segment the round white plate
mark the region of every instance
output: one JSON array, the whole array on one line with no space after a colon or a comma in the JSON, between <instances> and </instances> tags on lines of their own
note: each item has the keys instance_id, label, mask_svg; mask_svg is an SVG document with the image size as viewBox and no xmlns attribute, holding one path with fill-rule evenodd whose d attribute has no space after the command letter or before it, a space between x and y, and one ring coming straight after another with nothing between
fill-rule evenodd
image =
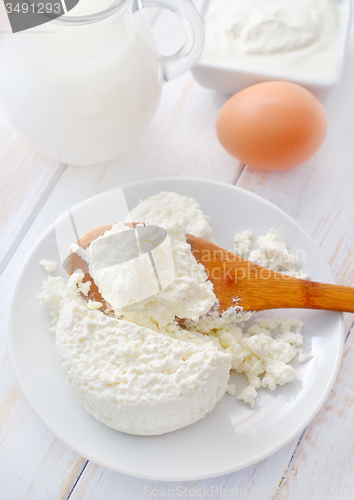
<instances>
[{"instance_id":1,"label":"round white plate","mask_svg":"<svg viewBox=\"0 0 354 500\"><path fill-rule=\"evenodd\" d=\"M96 463L119 472L148 479L177 481L208 478L239 470L267 457L278 450L299 434L317 413L326 399L335 380L341 359L344 338L343 315L334 312L291 310L277 311L285 318L294 317L304 321L305 348L310 346L313 358L304 364L294 363L298 379L272 392L262 389L253 409L227 393L211 413L196 423L178 431L155 437L143 437L124 434L105 426L85 411L75 399L66 385L63 374L56 358L53 335L48 331L50 321L47 311L40 306L36 295L47 275L39 264L40 259L59 260L53 226L44 235L30 254L19 276L12 300L9 319L8 342L11 362L18 383L26 399L41 421L72 450ZM166 190L193 197L199 202L204 212L210 216L215 238L219 245L232 250L232 234L248 229L257 236L265 233L271 228L279 229L281 238L288 242L292 251L301 253L304 267L314 281L333 282L333 275L317 247L297 223L275 206L250 192L227 184L195 179L167 178L140 182L122 187L130 210L139 200ZM85 202L92 209L106 201L104 193ZM240 374L237 378L237 395L247 383ZM262 316L272 316L274 311L262 313Z\"/></svg>"}]
</instances>

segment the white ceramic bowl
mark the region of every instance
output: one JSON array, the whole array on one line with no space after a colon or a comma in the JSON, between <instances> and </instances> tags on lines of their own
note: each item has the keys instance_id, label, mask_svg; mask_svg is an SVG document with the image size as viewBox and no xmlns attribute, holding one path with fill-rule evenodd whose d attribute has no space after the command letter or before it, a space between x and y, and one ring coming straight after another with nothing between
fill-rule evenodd
<instances>
[{"instance_id":1,"label":"white ceramic bowl","mask_svg":"<svg viewBox=\"0 0 354 500\"><path fill-rule=\"evenodd\" d=\"M297 436L318 412L325 401L334 383L340 364L344 339L343 315L337 312L302 310L265 311L261 316L267 317L279 314L285 319L294 317L304 321L304 349L310 348L313 358L306 363L293 362L297 379L273 392L261 389L253 409L229 394L224 395L212 412L194 424L177 431L158 436L134 436L115 431L97 420L78 403L65 382L63 373L56 357L54 337L48 330L50 323L48 312L40 305L36 295L47 275L38 263L42 258L60 261L54 227L50 227L29 255L19 275L12 299L9 317L8 344L11 363L18 383L26 399L42 422L71 449L96 463L119 472L148 479L178 481L213 477L242 469L272 454ZM234 232L250 229L258 236L265 233L272 227L278 229L283 240L288 242L291 249L304 257L301 264L315 281L333 282L333 276L322 255L310 238L296 222L274 205L246 190L222 183L199 179L168 178L149 180L123 186L124 195L130 210L139 200L163 191L173 191L195 198L210 217L216 241L225 248L232 248ZM82 224L93 223L90 214L103 208L112 209L112 196L108 191L83 202L90 218L82 220ZM237 395L247 384L244 375L233 374L231 381L237 385ZM63 268L58 268L57 273L65 276Z\"/></svg>"},{"instance_id":2,"label":"white ceramic bowl","mask_svg":"<svg viewBox=\"0 0 354 500\"><path fill-rule=\"evenodd\" d=\"M197 82L202 86L228 94L234 94L247 87L261 82L278 80L289 81L302 85L313 93L321 100L326 100L334 90L339 82L342 74L347 51L351 19L351 4L350 0L335 0L341 5L341 22L340 39L338 49L338 65L336 74L330 78L312 78L292 77L276 72L270 72L244 69L240 66L234 65L218 64L199 61L192 70L192 73ZM199 11L203 19L208 6L209 0L202 0Z\"/></svg>"}]
</instances>

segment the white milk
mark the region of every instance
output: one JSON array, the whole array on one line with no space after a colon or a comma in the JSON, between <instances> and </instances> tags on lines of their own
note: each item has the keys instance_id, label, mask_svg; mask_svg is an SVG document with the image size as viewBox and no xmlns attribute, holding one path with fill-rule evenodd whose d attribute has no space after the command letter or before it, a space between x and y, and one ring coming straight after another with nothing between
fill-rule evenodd
<instances>
[{"instance_id":1,"label":"white milk","mask_svg":"<svg viewBox=\"0 0 354 500\"><path fill-rule=\"evenodd\" d=\"M99 163L119 156L136 141L150 123L159 105L162 81L159 56L149 31L139 13L134 14L125 6L123 12L119 12L105 20L85 26L65 26L49 23L30 31L4 37L1 75L1 87L3 104L11 120L20 133L46 155L65 163L82 165ZM71 16L94 12L98 2L102 10L110 5L110 1L81 0L78 6L67 14Z\"/></svg>"}]
</instances>

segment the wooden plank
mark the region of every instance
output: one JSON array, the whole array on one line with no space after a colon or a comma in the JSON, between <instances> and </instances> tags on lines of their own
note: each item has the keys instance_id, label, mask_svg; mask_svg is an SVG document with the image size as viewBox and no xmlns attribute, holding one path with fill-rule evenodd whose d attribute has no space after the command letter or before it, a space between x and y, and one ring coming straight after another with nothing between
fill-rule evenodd
<instances>
[{"instance_id":1,"label":"wooden plank","mask_svg":"<svg viewBox=\"0 0 354 500\"><path fill-rule=\"evenodd\" d=\"M276 492L279 484L279 471L283 471L284 465L290 461L296 440L267 459L262 461L255 465L238 472L210 479L184 482L164 482L139 479L120 474L98 466L90 462L73 490L70 500L95 500L100 499L115 500L119 497L123 500L140 500L144 498L152 498L156 500L164 500L168 498L180 498L184 500L196 499L207 500L218 500L224 498L253 498L263 500L270 500Z\"/></svg>"},{"instance_id":2,"label":"wooden plank","mask_svg":"<svg viewBox=\"0 0 354 500\"><path fill-rule=\"evenodd\" d=\"M346 347L338 377L327 401L317 416L307 430L296 454L290 464L278 492L277 499L319 499L324 500L336 498L354 498L353 428L354 414L354 327L346 343Z\"/></svg>"},{"instance_id":3,"label":"wooden plank","mask_svg":"<svg viewBox=\"0 0 354 500\"><path fill-rule=\"evenodd\" d=\"M0 274L23 235L31 224L43 201L49 194L65 168L63 164L49 160L38 153L18 135L9 122L2 108L0 106L0 197L1 201L0 222Z\"/></svg>"}]
</instances>

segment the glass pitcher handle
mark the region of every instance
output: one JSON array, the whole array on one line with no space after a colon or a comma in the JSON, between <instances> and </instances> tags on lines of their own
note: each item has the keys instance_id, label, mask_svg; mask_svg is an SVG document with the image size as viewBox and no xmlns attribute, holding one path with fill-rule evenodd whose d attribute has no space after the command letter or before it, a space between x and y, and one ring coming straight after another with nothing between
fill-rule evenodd
<instances>
[{"instance_id":1,"label":"glass pitcher handle","mask_svg":"<svg viewBox=\"0 0 354 500\"><path fill-rule=\"evenodd\" d=\"M135 0L134 11L144 8L163 8L171 11L178 16L185 30L186 36L186 40L182 48L174 54L170 56L162 56L162 60L165 80L171 80L181 75L190 69L197 61L201 55L204 45L204 32L203 23L196 8L191 0Z\"/></svg>"}]
</instances>

